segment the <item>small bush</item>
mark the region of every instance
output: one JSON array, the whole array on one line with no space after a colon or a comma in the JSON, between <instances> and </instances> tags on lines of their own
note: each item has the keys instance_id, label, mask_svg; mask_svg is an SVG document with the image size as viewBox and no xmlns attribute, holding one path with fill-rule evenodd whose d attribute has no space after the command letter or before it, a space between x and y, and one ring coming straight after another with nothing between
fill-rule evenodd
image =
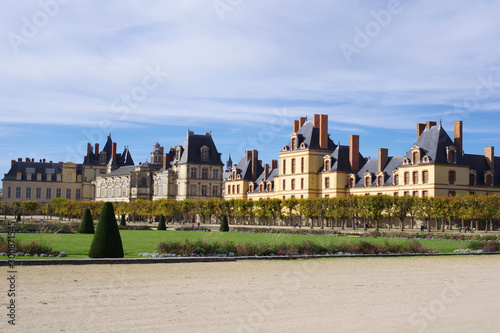
<instances>
[{"instance_id":1,"label":"small bush","mask_svg":"<svg viewBox=\"0 0 500 333\"><path fill-rule=\"evenodd\" d=\"M95 231L92 216L90 211L91 210L87 208L84 212L80 226L78 232L84 234L94 234Z\"/></svg>"},{"instance_id":2,"label":"small bush","mask_svg":"<svg viewBox=\"0 0 500 333\"><path fill-rule=\"evenodd\" d=\"M228 222L227 217L226 215L223 215L221 219L220 230L222 232L228 232L229 230L229 226Z\"/></svg>"},{"instance_id":3,"label":"small bush","mask_svg":"<svg viewBox=\"0 0 500 333\"><path fill-rule=\"evenodd\" d=\"M120 226L126 226L125 214L122 214L120 220Z\"/></svg>"},{"instance_id":4,"label":"small bush","mask_svg":"<svg viewBox=\"0 0 500 333\"><path fill-rule=\"evenodd\" d=\"M102 208L99 220L89 252L89 258L123 258L124 256L123 247L112 203L106 202Z\"/></svg>"},{"instance_id":5,"label":"small bush","mask_svg":"<svg viewBox=\"0 0 500 333\"><path fill-rule=\"evenodd\" d=\"M166 228L165 219L163 215L161 215L160 218L159 223L157 229L158 230L166 230Z\"/></svg>"}]
</instances>

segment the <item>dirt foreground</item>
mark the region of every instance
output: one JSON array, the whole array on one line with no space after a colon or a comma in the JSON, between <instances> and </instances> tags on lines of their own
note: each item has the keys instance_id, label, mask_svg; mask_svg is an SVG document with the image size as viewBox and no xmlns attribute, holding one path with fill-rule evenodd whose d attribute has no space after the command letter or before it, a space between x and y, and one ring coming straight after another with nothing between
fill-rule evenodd
<instances>
[{"instance_id":1,"label":"dirt foreground","mask_svg":"<svg viewBox=\"0 0 500 333\"><path fill-rule=\"evenodd\" d=\"M0 328L2 332L422 332L500 332L498 310L500 306L500 256L481 256L394 258L347 258L320 260L280 261L242 261L222 263L201 263L130 265L34 266L17 267L16 284L16 326L9 325L4 313Z\"/></svg>"}]
</instances>

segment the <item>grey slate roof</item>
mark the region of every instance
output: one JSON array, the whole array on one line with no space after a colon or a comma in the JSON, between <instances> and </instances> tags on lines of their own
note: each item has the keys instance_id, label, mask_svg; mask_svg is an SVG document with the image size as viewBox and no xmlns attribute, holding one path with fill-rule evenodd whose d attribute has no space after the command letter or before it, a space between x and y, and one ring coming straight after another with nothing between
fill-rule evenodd
<instances>
[{"instance_id":1,"label":"grey slate roof","mask_svg":"<svg viewBox=\"0 0 500 333\"><path fill-rule=\"evenodd\" d=\"M298 142L297 143L297 150L306 149L321 149L319 143L319 128L314 128L312 120L305 122L302 126L297 133ZM337 147L332 140L328 137L328 150L333 150ZM290 141L286 146L291 150L292 146ZM303 142L306 146L305 148L300 148L300 146Z\"/></svg>"},{"instance_id":2,"label":"grey slate roof","mask_svg":"<svg viewBox=\"0 0 500 333\"><path fill-rule=\"evenodd\" d=\"M252 158L250 157L247 162L246 157L247 156L243 156L243 157L240 161L236 166L237 172L241 177L241 179L250 180L252 180L252 172L251 168L252 164ZM263 173L264 169L261 163L257 163L257 175L261 175Z\"/></svg>"},{"instance_id":3,"label":"grey slate roof","mask_svg":"<svg viewBox=\"0 0 500 333\"><path fill-rule=\"evenodd\" d=\"M271 192L275 191L274 190L274 178L279 175L279 168L275 168L277 169L271 169L266 179L264 176L265 176L264 172L261 173L254 183L254 189L252 193L258 193L260 192L259 187L259 183L263 182L267 183L269 181L273 183L273 185L271 188ZM267 189L263 192L267 192Z\"/></svg>"},{"instance_id":4,"label":"grey slate roof","mask_svg":"<svg viewBox=\"0 0 500 333\"><path fill-rule=\"evenodd\" d=\"M34 171L32 180L35 181L37 172L42 174L42 181L47 181L47 171L54 170L54 175L62 174L63 162L52 163L48 162L47 163L39 162L22 162L16 161L9 171L8 173L4 174L4 180L17 180L17 173L20 172L22 181L27 181L27 169L30 169L30 171ZM77 163L76 168L77 175L82 175L82 165L78 164ZM52 181L56 182L56 177L52 177Z\"/></svg>"},{"instance_id":5,"label":"grey slate roof","mask_svg":"<svg viewBox=\"0 0 500 333\"><path fill-rule=\"evenodd\" d=\"M181 156L178 163L183 164L189 163L198 164L203 164L218 165L223 166L219 152L218 152L211 135L188 134L182 146L182 151ZM209 149L209 157L208 161L201 161L201 148L206 145Z\"/></svg>"},{"instance_id":6,"label":"grey slate roof","mask_svg":"<svg viewBox=\"0 0 500 333\"><path fill-rule=\"evenodd\" d=\"M130 153L128 147L125 147L123 153L117 153L116 158L116 165L121 166L130 165L134 165L134 162ZM104 147L99 153L103 151L107 153L106 165L111 164L112 156L112 146L113 142L110 134L107 138L106 143ZM88 165L101 165L100 160L100 155L95 153L96 152L91 152L89 159L89 163L87 163L85 156L83 164Z\"/></svg>"},{"instance_id":7,"label":"grey slate roof","mask_svg":"<svg viewBox=\"0 0 500 333\"><path fill-rule=\"evenodd\" d=\"M448 164L446 153L446 147L450 146L454 146L454 142L450 138L446 132L442 127L441 124L430 127L430 129L425 129L417 140L414 145L418 146L422 149L421 160L426 154L430 159L430 163L444 164ZM462 155L457 152L457 165L463 165L464 161L463 160ZM411 161L411 150L405 156Z\"/></svg>"},{"instance_id":8,"label":"grey slate roof","mask_svg":"<svg viewBox=\"0 0 500 333\"><path fill-rule=\"evenodd\" d=\"M331 163L329 171L339 171L352 172L351 169L349 159L349 146L337 145L335 149L331 155ZM359 159L360 163L363 161L364 157L359 153ZM323 165L319 171L325 171Z\"/></svg>"},{"instance_id":9,"label":"grey slate roof","mask_svg":"<svg viewBox=\"0 0 500 333\"><path fill-rule=\"evenodd\" d=\"M368 186L377 186L376 178L378 171L378 158L371 159L366 159L360 160L360 164L361 166L359 171L357 174L357 181L354 187L364 187L364 176L366 172L373 174L372 175L372 183ZM406 156L404 154L399 156L389 156L386 163L382 170L385 176L385 181L383 186L393 186L393 171L398 169L397 168L403 165L403 161Z\"/></svg>"},{"instance_id":10,"label":"grey slate roof","mask_svg":"<svg viewBox=\"0 0 500 333\"><path fill-rule=\"evenodd\" d=\"M113 171L108 174L100 176L102 177L115 176L119 176L128 175L132 172L134 172L136 167L135 165L130 165L132 166L124 166L120 167Z\"/></svg>"}]
</instances>

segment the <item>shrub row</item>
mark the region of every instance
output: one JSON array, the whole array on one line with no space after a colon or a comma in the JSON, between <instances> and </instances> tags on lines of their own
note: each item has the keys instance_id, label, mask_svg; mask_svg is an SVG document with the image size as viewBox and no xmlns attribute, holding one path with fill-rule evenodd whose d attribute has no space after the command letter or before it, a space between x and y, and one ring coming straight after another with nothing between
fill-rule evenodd
<instances>
[{"instance_id":1,"label":"shrub row","mask_svg":"<svg viewBox=\"0 0 500 333\"><path fill-rule=\"evenodd\" d=\"M14 251L16 253L21 252L32 256L36 254L39 255L43 254L56 256L59 255L59 252L53 251L53 247L48 244L44 242L22 242L18 239L15 239L14 242L15 246ZM0 252L9 253L9 248L7 238L0 236Z\"/></svg>"},{"instance_id":2,"label":"shrub row","mask_svg":"<svg viewBox=\"0 0 500 333\"><path fill-rule=\"evenodd\" d=\"M22 223L18 222L15 226L15 233L28 233L32 232L49 233L74 233L78 231L79 226L79 222L71 222L67 223L52 221L44 221L43 225L40 225L40 223L31 223L33 222ZM3 232L8 232L10 229L7 221L0 221L0 230Z\"/></svg>"},{"instance_id":3,"label":"shrub row","mask_svg":"<svg viewBox=\"0 0 500 333\"><path fill-rule=\"evenodd\" d=\"M331 235L333 234L338 235L342 235L342 233L337 231L331 230L320 230L304 228L305 229L285 229L263 228L254 228L236 227L232 230L235 232L259 233L271 233L282 234L305 235Z\"/></svg>"},{"instance_id":4,"label":"shrub row","mask_svg":"<svg viewBox=\"0 0 500 333\"><path fill-rule=\"evenodd\" d=\"M490 234L466 234L462 233L458 234L446 233L415 233L393 232L371 232L367 233L363 233L361 236L363 237L384 238L395 238L418 239L426 239L449 240L465 240L469 241L474 240L481 240L485 241L492 240L500 240L500 235Z\"/></svg>"},{"instance_id":5,"label":"shrub row","mask_svg":"<svg viewBox=\"0 0 500 333\"><path fill-rule=\"evenodd\" d=\"M387 241L382 245L375 245L366 241L362 241L358 243L326 244L320 244L310 241L305 241L301 243L284 243L278 244L256 243L235 244L234 242L223 242L203 240L198 240L194 242L187 240L184 242L172 242L168 243L160 242L157 248L158 252L164 254L173 254L181 256L206 255L229 255L231 253L237 256L258 256L281 255L315 255L345 253L376 254L389 253L423 253L431 251L415 240L410 240L404 243L395 243Z\"/></svg>"},{"instance_id":6,"label":"shrub row","mask_svg":"<svg viewBox=\"0 0 500 333\"><path fill-rule=\"evenodd\" d=\"M481 250L485 252L500 252L500 242L494 241L484 241L472 240L466 248L469 249L473 251Z\"/></svg>"},{"instance_id":7,"label":"shrub row","mask_svg":"<svg viewBox=\"0 0 500 333\"><path fill-rule=\"evenodd\" d=\"M179 227L174 229L177 231L195 231L210 232L211 230L207 227Z\"/></svg>"}]
</instances>

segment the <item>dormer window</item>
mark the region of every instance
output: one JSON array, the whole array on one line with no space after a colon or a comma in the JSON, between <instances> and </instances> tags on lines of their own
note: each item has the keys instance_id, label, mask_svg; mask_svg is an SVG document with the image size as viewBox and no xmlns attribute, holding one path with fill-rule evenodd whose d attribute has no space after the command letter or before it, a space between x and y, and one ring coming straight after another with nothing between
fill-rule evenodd
<instances>
[{"instance_id":1,"label":"dormer window","mask_svg":"<svg viewBox=\"0 0 500 333\"><path fill-rule=\"evenodd\" d=\"M324 171L327 172L330 170L331 166L331 158L329 156L325 156L324 159Z\"/></svg>"},{"instance_id":2,"label":"dormer window","mask_svg":"<svg viewBox=\"0 0 500 333\"><path fill-rule=\"evenodd\" d=\"M284 151L288 151L289 149L289 147L285 145L285 147L284 145L282 150Z\"/></svg>"},{"instance_id":3,"label":"dormer window","mask_svg":"<svg viewBox=\"0 0 500 333\"><path fill-rule=\"evenodd\" d=\"M201 154L201 161L204 162L208 162L209 160L209 148L206 146L204 146L200 148Z\"/></svg>"},{"instance_id":4,"label":"dormer window","mask_svg":"<svg viewBox=\"0 0 500 333\"><path fill-rule=\"evenodd\" d=\"M100 155L100 162L101 164L105 164L106 162L107 157L107 153L104 151L102 151Z\"/></svg>"},{"instance_id":5,"label":"dormer window","mask_svg":"<svg viewBox=\"0 0 500 333\"><path fill-rule=\"evenodd\" d=\"M356 176L355 174L351 174L349 177L348 186L350 188L354 187L356 180Z\"/></svg>"},{"instance_id":6,"label":"dormer window","mask_svg":"<svg viewBox=\"0 0 500 333\"><path fill-rule=\"evenodd\" d=\"M237 180L241 179L241 175L239 173L236 177Z\"/></svg>"},{"instance_id":7,"label":"dormer window","mask_svg":"<svg viewBox=\"0 0 500 333\"><path fill-rule=\"evenodd\" d=\"M477 174L475 170L470 170L469 177L469 185L472 186L476 185L477 179Z\"/></svg>"},{"instance_id":8,"label":"dormer window","mask_svg":"<svg viewBox=\"0 0 500 333\"><path fill-rule=\"evenodd\" d=\"M250 183L252 184L249 184L249 191L251 194L254 190L254 184Z\"/></svg>"},{"instance_id":9,"label":"dormer window","mask_svg":"<svg viewBox=\"0 0 500 333\"><path fill-rule=\"evenodd\" d=\"M411 163L415 165L419 163L420 161L421 155L420 157L421 148L416 145L413 145L411 148Z\"/></svg>"},{"instance_id":10,"label":"dormer window","mask_svg":"<svg viewBox=\"0 0 500 333\"><path fill-rule=\"evenodd\" d=\"M456 150L457 148L453 146L448 146L450 147L446 147L447 157L448 163L455 164L456 164Z\"/></svg>"},{"instance_id":11,"label":"dormer window","mask_svg":"<svg viewBox=\"0 0 500 333\"><path fill-rule=\"evenodd\" d=\"M486 173L485 171L485 182L486 186L493 186L493 173L491 171L487 171Z\"/></svg>"},{"instance_id":12,"label":"dormer window","mask_svg":"<svg viewBox=\"0 0 500 333\"><path fill-rule=\"evenodd\" d=\"M268 182L267 185L267 192L271 192L272 187L272 183L270 182Z\"/></svg>"},{"instance_id":13,"label":"dormer window","mask_svg":"<svg viewBox=\"0 0 500 333\"><path fill-rule=\"evenodd\" d=\"M397 185L395 186L399 185L399 175L397 172L393 174L393 185Z\"/></svg>"},{"instance_id":14,"label":"dormer window","mask_svg":"<svg viewBox=\"0 0 500 333\"><path fill-rule=\"evenodd\" d=\"M369 173L365 173L364 180L364 186L366 187L371 185L372 183L372 175Z\"/></svg>"},{"instance_id":15,"label":"dormer window","mask_svg":"<svg viewBox=\"0 0 500 333\"><path fill-rule=\"evenodd\" d=\"M403 161L403 165L409 165L410 163L409 159L408 158L404 158Z\"/></svg>"},{"instance_id":16,"label":"dormer window","mask_svg":"<svg viewBox=\"0 0 500 333\"><path fill-rule=\"evenodd\" d=\"M308 146L304 143L301 143L300 146L301 149L304 149Z\"/></svg>"},{"instance_id":17,"label":"dormer window","mask_svg":"<svg viewBox=\"0 0 500 333\"><path fill-rule=\"evenodd\" d=\"M16 175L16 180L21 180L22 178L22 173L20 172L19 171Z\"/></svg>"},{"instance_id":18,"label":"dormer window","mask_svg":"<svg viewBox=\"0 0 500 333\"><path fill-rule=\"evenodd\" d=\"M259 185L259 192L264 192L264 185L265 184L261 183Z\"/></svg>"},{"instance_id":19,"label":"dormer window","mask_svg":"<svg viewBox=\"0 0 500 333\"><path fill-rule=\"evenodd\" d=\"M422 160L424 163L429 163L430 162L430 158L428 156L424 156Z\"/></svg>"},{"instance_id":20,"label":"dormer window","mask_svg":"<svg viewBox=\"0 0 500 333\"><path fill-rule=\"evenodd\" d=\"M377 186L383 186L383 185L385 182L385 175L383 173L379 173L377 176Z\"/></svg>"}]
</instances>

